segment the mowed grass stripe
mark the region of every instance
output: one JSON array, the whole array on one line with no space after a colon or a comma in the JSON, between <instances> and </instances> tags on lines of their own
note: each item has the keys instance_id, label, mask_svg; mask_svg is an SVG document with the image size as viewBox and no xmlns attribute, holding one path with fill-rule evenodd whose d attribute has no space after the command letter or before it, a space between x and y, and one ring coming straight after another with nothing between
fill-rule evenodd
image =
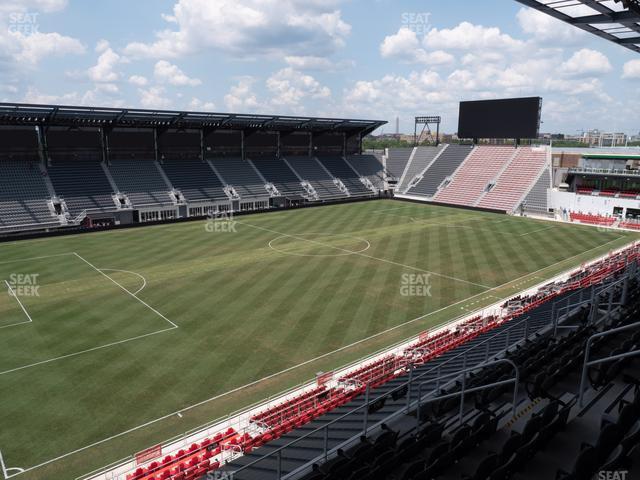
<instances>
[{"instance_id":1,"label":"mowed grass stripe","mask_svg":"<svg viewBox=\"0 0 640 480\"><path fill-rule=\"evenodd\" d=\"M521 275L512 266L531 272L617 237L591 229L425 205L410 205L397 212L441 222L456 221L476 228L453 228L426 225L403 217L378 214L374 211L400 205L396 202L377 201L241 217L237 220L285 233L341 233L370 240L372 256L402 264L388 263L354 255L339 257L297 257L276 253L266 245L276 234L237 224L237 234L207 233L203 222L50 239L46 242L24 242L0 250L0 260L41 255L45 244L49 253L77 251L99 268L120 268L141 273L150 282L140 297L181 326L169 334L62 362L0 380L0 387L10 395L0 398L0 447L12 465L29 466L268 375L482 292L481 288L436 276L431 298L400 296L399 282L406 265L446 274L453 272L469 282L491 273L508 281ZM277 378L226 399L218 400L192 411L182 419L172 418L146 430L144 435L129 435L76 458L61 471L80 474L125 453L136 451L157 440L263 397L265 393L283 389L309 378L323 365L330 368L406 335L429 328L461 313L458 306ZM84 292L86 302L107 302L108 316L96 317L96 331L116 335L136 325L136 312L120 306L121 298L111 300L100 288ZM83 313L71 310L48 317L48 341L66 348L77 340L58 335L55 321L71 311L74 318L81 318ZM521 258L512 265L503 248L506 240ZM295 241L295 249L326 252L330 249ZM506 234L529 232L549 225L554 228L522 237ZM37 400L51 396L48 406L41 408ZM589 253L590 258L611 247L603 247ZM40 478L55 478L46 468ZM631 234L611 246L638 237ZM329 244L340 246L344 241L333 239ZM576 237L563 243L563 237Z\"/></svg>"}]
</instances>

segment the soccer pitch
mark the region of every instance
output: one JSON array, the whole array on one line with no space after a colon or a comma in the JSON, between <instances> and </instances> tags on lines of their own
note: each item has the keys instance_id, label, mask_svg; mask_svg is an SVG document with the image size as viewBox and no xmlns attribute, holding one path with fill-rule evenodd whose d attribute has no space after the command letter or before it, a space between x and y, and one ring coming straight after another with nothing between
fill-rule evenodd
<instances>
[{"instance_id":1,"label":"soccer pitch","mask_svg":"<svg viewBox=\"0 0 640 480\"><path fill-rule=\"evenodd\" d=\"M0 244L0 449L7 467L26 469L17 479L68 479L79 475L312 378L316 372L333 369L397 341L508 296L638 238L638 234L419 204L383 200L241 216L232 223L201 221ZM428 279L429 288L407 296L402 284L411 273Z\"/></svg>"}]
</instances>

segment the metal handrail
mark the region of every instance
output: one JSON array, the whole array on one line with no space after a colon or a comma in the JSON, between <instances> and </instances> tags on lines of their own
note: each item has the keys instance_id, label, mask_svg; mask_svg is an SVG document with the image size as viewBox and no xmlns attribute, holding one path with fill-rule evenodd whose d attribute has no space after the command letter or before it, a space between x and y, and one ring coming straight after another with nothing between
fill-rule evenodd
<instances>
[{"instance_id":1,"label":"metal handrail","mask_svg":"<svg viewBox=\"0 0 640 480\"><path fill-rule=\"evenodd\" d=\"M449 382L445 383L444 386L439 386L435 389L422 396L422 387L434 381L420 383L418 387L418 394L416 415L418 427L420 424L420 410L422 399L427 398L441 389L453 383L461 376L462 386L460 392L455 392L450 394L442 395L427 401L424 403L431 403L435 401L459 396L461 397L460 408L460 422L462 423L463 416L464 398L465 393L472 393L496 386L505 385L515 382L512 406L512 411L514 418L516 413L518 386L520 379L519 367L510 359L503 358L488 363L484 363L478 366L470 367L458 372L451 373L437 379L448 377L456 377ZM466 389L466 373L501 363L506 363L512 366L515 372L515 378L496 382L471 389Z\"/></svg>"},{"instance_id":2,"label":"metal handrail","mask_svg":"<svg viewBox=\"0 0 640 480\"><path fill-rule=\"evenodd\" d=\"M583 362L579 392L579 404L581 408L583 407L585 386L586 383L587 369L592 366L606 363L624 358L640 355L640 349L625 353L595 360L589 361L589 357L592 344L596 338L600 338L624 331L636 328L640 328L640 321L632 324L612 329L592 335L587 341L585 349L585 354Z\"/></svg>"},{"instance_id":3,"label":"metal handrail","mask_svg":"<svg viewBox=\"0 0 640 480\"><path fill-rule=\"evenodd\" d=\"M324 425L313 430L303 435L259 458L239 468L235 473L245 470L263 461L276 455L280 458L284 450L315 434L327 429L338 422L368 407L383 398L387 398L397 391L409 386L433 371L441 369L442 366L452 361L485 344L488 346L490 341L506 333L508 340L510 330L525 322L528 324L530 317L528 317L493 335L489 338L475 345L469 349L445 361L445 362L422 373L420 375L373 399L369 399L369 386L365 394L365 403L353 409L341 416ZM384 420L386 421L400 414L404 414L405 409L399 409ZM342 443L345 444L353 440L354 436ZM480 364L472 369L477 369L481 367ZM327 456L328 452L324 451L323 456ZM367 426L365 425L363 430L366 432ZM506 347L509 348L508 341ZM360 437L360 432L356 437ZM278 479L282 478L279 474Z\"/></svg>"},{"instance_id":4,"label":"metal handrail","mask_svg":"<svg viewBox=\"0 0 640 480\"><path fill-rule=\"evenodd\" d=\"M45 228L53 226L61 226L60 222L54 220L50 222L32 223L26 224L10 225L0 226L0 230L20 229L24 229L29 228L27 229L38 228Z\"/></svg>"},{"instance_id":5,"label":"metal handrail","mask_svg":"<svg viewBox=\"0 0 640 480\"><path fill-rule=\"evenodd\" d=\"M580 292L582 297L583 288L579 292L575 292L568 297L567 298L567 305L556 308L558 302L554 302L552 312L554 328L554 336L556 336L558 328L574 329L579 327L575 325L567 326L563 327L559 326L559 320L562 312L567 311L564 315L567 315L569 311L587 304L592 304L592 312L595 312L600 304L596 299L604 293L610 293L608 314L610 314L611 306L618 306L621 304L612 302L612 297L615 287L628 281L629 275L628 272L625 276L605 285L592 285L590 288L590 294L589 299L581 300L577 303L569 305L570 298Z\"/></svg>"},{"instance_id":6,"label":"metal handrail","mask_svg":"<svg viewBox=\"0 0 640 480\"><path fill-rule=\"evenodd\" d=\"M282 477L280 469L280 463L285 446L273 452L278 454L278 465L277 480L284 480L289 479L307 469L309 465L319 460L327 461L330 453L332 454L345 447L363 435L366 435L369 430L387 423L397 417L405 414L404 409L399 409L370 427L366 426L368 408L365 413L363 432L353 436L334 447L329 452L327 443L328 437L328 424L318 429L325 432L324 437L325 441L323 454L317 456L291 472ZM516 378L485 385L466 390L466 393L471 393L496 386L515 382L514 395L514 403L513 412L515 413L517 394L517 386L519 382L519 371L517 367L511 360L505 359L500 359L489 363L485 363L457 372L445 375L445 377L464 374L468 371L476 370L497 363L509 363L514 367L516 374ZM388 398L395 389L362 406L368 406L374 404L382 398ZM459 395L459 393L455 393L433 399L432 401ZM419 412L420 400L419 396L417 400L409 405L411 407L415 405ZM234 472L236 473L241 471L255 463L255 461ZM268 455L258 460L260 460L270 457ZM369 392L367 388L367 397ZM433 393L429 392L427 396Z\"/></svg>"},{"instance_id":7,"label":"metal handrail","mask_svg":"<svg viewBox=\"0 0 640 480\"><path fill-rule=\"evenodd\" d=\"M586 173L607 174L622 175L635 176L640 175L640 170L628 170L608 169L604 168L582 167L569 167L569 173Z\"/></svg>"}]
</instances>

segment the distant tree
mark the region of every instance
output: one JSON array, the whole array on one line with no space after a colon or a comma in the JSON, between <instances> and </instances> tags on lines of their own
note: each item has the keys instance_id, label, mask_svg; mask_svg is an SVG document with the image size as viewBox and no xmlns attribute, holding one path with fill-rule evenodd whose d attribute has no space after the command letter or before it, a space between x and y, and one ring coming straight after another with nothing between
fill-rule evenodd
<instances>
[{"instance_id":1,"label":"distant tree","mask_svg":"<svg viewBox=\"0 0 640 480\"><path fill-rule=\"evenodd\" d=\"M363 140L363 149L368 150L382 150L386 148L402 148L411 147L414 145L409 142L393 138L385 138L365 137Z\"/></svg>"},{"instance_id":2,"label":"distant tree","mask_svg":"<svg viewBox=\"0 0 640 480\"><path fill-rule=\"evenodd\" d=\"M553 147L569 147L584 148L588 148L589 144L582 142L578 141L566 140L554 140L553 143Z\"/></svg>"}]
</instances>

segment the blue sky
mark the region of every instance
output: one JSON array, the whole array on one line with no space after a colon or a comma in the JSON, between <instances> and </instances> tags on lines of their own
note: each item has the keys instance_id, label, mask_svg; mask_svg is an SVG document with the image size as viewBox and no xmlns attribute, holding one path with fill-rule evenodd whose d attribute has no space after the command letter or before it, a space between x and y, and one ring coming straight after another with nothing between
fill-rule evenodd
<instances>
[{"instance_id":1,"label":"blue sky","mask_svg":"<svg viewBox=\"0 0 640 480\"><path fill-rule=\"evenodd\" d=\"M3 0L0 4L0 99L7 101L307 115L388 119L391 132L399 115L402 132L411 132L413 115L442 114L445 131L455 132L459 100L537 95L544 97L542 131L571 133L591 127L637 134L640 130L640 56L524 7L512 0L461 0L454 2L438 0L111 0L102 2L73 0Z\"/></svg>"}]
</instances>

